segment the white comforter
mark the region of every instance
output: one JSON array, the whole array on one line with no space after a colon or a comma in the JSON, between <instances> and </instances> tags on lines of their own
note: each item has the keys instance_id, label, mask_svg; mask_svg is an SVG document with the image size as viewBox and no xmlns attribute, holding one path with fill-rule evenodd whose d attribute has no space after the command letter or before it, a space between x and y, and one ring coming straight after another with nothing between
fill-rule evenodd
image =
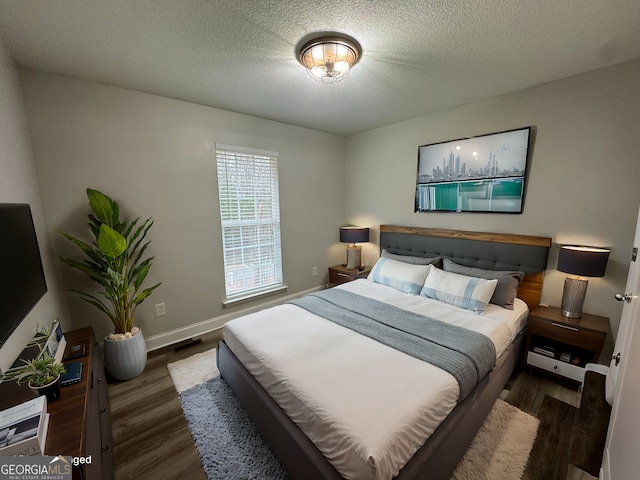
<instances>
[{"instance_id":1,"label":"white comforter","mask_svg":"<svg viewBox=\"0 0 640 480\"><path fill-rule=\"evenodd\" d=\"M389 479L395 476L455 406L459 395L459 387L453 376L442 370L342 327L293 305L282 305L227 322L225 326L225 340L229 347L275 401L311 440L340 474L346 479ZM527 306L519 300L513 312L491 305L484 314L480 315L430 299L401 293L392 288L365 280L359 280L335 287L390 303L396 306L481 332L491 338L500 356L526 321Z\"/></svg>"}]
</instances>

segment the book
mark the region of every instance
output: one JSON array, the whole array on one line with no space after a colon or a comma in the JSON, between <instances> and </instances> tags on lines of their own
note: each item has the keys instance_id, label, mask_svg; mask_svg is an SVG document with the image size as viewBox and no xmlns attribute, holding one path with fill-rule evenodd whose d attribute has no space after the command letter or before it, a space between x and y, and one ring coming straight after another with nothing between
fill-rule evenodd
<instances>
[{"instance_id":1,"label":"book","mask_svg":"<svg viewBox=\"0 0 640 480\"><path fill-rule=\"evenodd\" d=\"M48 427L50 414L46 413L39 421L36 437L31 437L26 440L11 444L7 449L0 449L0 455L5 456L26 456L43 455L46 442L46 436L48 431Z\"/></svg>"},{"instance_id":2,"label":"book","mask_svg":"<svg viewBox=\"0 0 640 480\"><path fill-rule=\"evenodd\" d=\"M45 396L40 396L0 412L0 456L26 456L43 454L44 450L48 428L49 416L47 412L47 402Z\"/></svg>"},{"instance_id":3,"label":"book","mask_svg":"<svg viewBox=\"0 0 640 480\"><path fill-rule=\"evenodd\" d=\"M65 364L65 368L66 372L61 375L61 385L64 386L79 382L81 381L82 371L82 362L78 361Z\"/></svg>"},{"instance_id":4,"label":"book","mask_svg":"<svg viewBox=\"0 0 640 480\"><path fill-rule=\"evenodd\" d=\"M533 348L533 352L549 357L553 357L555 356L555 352L553 348L537 346Z\"/></svg>"}]
</instances>

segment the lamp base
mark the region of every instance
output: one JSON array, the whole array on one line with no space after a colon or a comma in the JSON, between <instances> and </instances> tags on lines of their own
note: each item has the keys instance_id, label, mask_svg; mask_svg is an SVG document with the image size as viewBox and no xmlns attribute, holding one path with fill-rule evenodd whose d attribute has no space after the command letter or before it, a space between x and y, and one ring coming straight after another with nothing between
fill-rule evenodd
<instances>
[{"instance_id":1,"label":"lamp base","mask_svg":"<svg viewBox=\"0 0 640 480\"><path fill-rule=\"evenodd\" d=\"M563 315L569 318L580 318L582 314L582 309L588 284L588 280L584 279L567 277L565 280L562 300L561 311Z\"/></svg>"},{"instance_id":2,"label":"lamp base","mask_svg":"<svg viewBox=\"0 0 640 480\"><path fill-rule=\"evenodd\" d=\"M347 246L347 263L346 268L351 270L355 269L359 269L361 264L361 255L362 247L359 245L353 244Z\"/></svg>"}]
</instances>

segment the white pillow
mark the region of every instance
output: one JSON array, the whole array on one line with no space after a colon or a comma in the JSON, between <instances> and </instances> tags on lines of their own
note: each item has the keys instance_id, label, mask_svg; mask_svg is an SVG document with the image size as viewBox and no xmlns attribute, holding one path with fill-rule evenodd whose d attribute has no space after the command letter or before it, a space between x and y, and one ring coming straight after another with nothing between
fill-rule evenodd
<instances>
[{"instance_id":1,"label":"white pillow","mask_svg":"<svg viewBox=\"0 0 640 480\"><path fill-rule=\"evenodd\" d=\"M493 294L498 282L497 279L489 280L443 271L435 267L432 267L426 279L420 295L438 300L467 309L479 314L483 313Z\"/></svg>"},{"instance_id":2,"label":"white pillow","mask_svg":"<svg viewBox=\"0 0 640 480\"><path fill-rule=\"evenodd\" d=\"M388 258L380 258L375 265L367 278L371 281L389 286L408 294L418 295L421 291L432 265L414 265Z\"/></svg>"}]
</instances>

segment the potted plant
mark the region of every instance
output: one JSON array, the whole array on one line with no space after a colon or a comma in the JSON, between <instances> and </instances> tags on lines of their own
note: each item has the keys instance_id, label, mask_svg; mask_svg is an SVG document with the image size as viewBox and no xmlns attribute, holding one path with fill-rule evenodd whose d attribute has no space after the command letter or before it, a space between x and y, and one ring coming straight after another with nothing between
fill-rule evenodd
<instances>
[{"instance_id":1,"label":"potted plant","mask_svg":"<svg viewBox=\"0 0 640 480\"><path fill-rule=\"evenodd\" d=\"M119 205L110 197L99 191L88 188L87 195L92 212L89 216L89 228L95 240L89 244L67 233L59 232L66 238L72 242L81 250L85 257L82 261L61 257L62 262L84 273L101 286L103 290L96 294L74 290L82 299L94 306L111 319L115 331L104 340L105 366L109 375L118 380L127 380L140 374L144 370L147 354L142 331L133 325L136 309L161 283L143 289L142 285L146 278L153 261L153 257L142 258L150 242L144 240L153 223L151 216L141 223L139 217L131 221L121 220Z\"/></svg>"},{"instance_id":2,"label":"potted plant","mask_svg":"<svg viewBox=\"0 0 640 480\"><path fill-rule=\"evenodd\" d=\"M27 380L29 388L37 395L46 395L48 401L52 401L60 397L60 392L61 382L60 378L62 373L66 371L64 365L58 362L50 355L46 352L42 352L39 356L31 360L21 360L26 364L17 369L6 374L5 378L12 379L16 381L18 385Z\"/></svg>"}]
</instances>

